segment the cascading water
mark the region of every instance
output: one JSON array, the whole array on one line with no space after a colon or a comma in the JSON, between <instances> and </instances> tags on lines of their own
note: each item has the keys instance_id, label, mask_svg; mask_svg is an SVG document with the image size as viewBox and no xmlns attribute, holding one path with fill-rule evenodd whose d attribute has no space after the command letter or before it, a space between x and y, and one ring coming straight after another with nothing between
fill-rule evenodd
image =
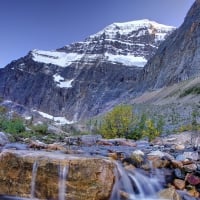
<instances>
[{"instance_id":1,"label":"cascading water","mask_svg":"<svg viewBox=\"0 0 200 200\"><path fill-rule=\"evenodd\" d=\"M65 200L66 188L66 183L68 171L69 167L68 166L64 166L60 165L59 170L59 192L58 197L59 195L59 200Z\"/></svg>"},{"instance_id":2,"label":"cascading water","mask_svg":"<svg viewBox=\"0 0 200 200\"><path fill-rule=\"evenodd\" d=\"M33 165L32 172L31 188L31 199L34 199L35 197L35 189L36 179L38 167L38 161L36 160Z\"/></svg>"},{"instance_id":3,"label":"cascading water","mask_svg":"<svg viewBox=\"0 0 200 200\"><path fill-rule=\"evenodd\" d=\"M123 199L132 200L159 200L159 199L156 195L157 192L162 189L162 185L163 179L159 175L159 179L155 176L147 176L142 173L136 169L132 171L125 171L121 165L117 163L116 166L117 166L115 174L116 179L115 182L111 196L110 200L119 200Z\"/></svg>"}]
</instances>

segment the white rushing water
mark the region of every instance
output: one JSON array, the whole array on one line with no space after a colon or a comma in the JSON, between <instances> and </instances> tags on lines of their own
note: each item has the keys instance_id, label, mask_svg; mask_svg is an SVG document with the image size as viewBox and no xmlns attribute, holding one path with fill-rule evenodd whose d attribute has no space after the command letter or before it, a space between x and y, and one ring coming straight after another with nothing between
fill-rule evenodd
<instances>
[{"instance_id":1,"label":"white rushing water","mask_svg":"<svg viewBox=\"0 0 200 200\"><path fill-rule=\"evenodd\" d=\"M116 165L117 167L115 172L115 176L116 178L112 193L110 199L111 200L122 200L124 195L125 196L127 200L162 200L157 197L156 193L162 189L162 185L163 179L159 176L149 176L145 175L137 170L129 171L124 170L122 166L121 165L117 163Z\"/></svg>"},{"instance_id":2,"label":"white rushing water","mask_svg":"<svg viewBox=\"0 0 200 200\"><path fill-rule=\"evenodd\" d=\"M35 191L36 179L38 167L38 161L36 160L33 165L32 172L31 188L31 199L34 199L35 197Z\"/></svg>"},{"instance_id":3,"label":"white rushing water","mask_svg":"<svg viewBox=\"0 0 200 200\"><path fill-rule=\"evenodd\" d=\"M66 189L66 183L68 171L69 166L68 168L68 166L64 166L60 165L59 170L59 195L58 193L59 198L57 199L61 200L65 200L66 198L65 199Z\"/></svg>"}]
</instances>

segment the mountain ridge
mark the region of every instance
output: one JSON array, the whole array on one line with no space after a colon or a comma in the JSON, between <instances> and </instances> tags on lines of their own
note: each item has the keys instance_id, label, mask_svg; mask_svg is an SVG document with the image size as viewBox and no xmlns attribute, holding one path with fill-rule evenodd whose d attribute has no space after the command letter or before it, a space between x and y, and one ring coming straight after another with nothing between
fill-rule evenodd
<instances>
[{"instance_id":1,"label":"mountain ridge","mask_svg":"<svg viewBox=\"0 0 200 200\"><path fill-rule=\"evenodd\" d=\"M0 70L0 96L6 99L25 106L41 113L46 113L55 117L65 117L67 121L71 122L89 118L99 114L105 112L113 106L121 102L124 97L129 90L136 85L143 67L148 59L153 55L164 38L168 36L174 29L172 26L170 30L162 32L159 28L156 32L155 28L151 31L152 26L148 24L148 28L139 26L139 30L133 27L133 30L123 31L123 35L119 33L119 30L112 34L98 33L96 36L88 37L85 41L71 44L53 51L33 50L29 52L26 56L12 62L4 68ZM157 32L163 36L157 38ZM149 24L151 22L146 20L145 23ZM139 25L141 21L135 23Z\"/></svg>"}]
</instances>

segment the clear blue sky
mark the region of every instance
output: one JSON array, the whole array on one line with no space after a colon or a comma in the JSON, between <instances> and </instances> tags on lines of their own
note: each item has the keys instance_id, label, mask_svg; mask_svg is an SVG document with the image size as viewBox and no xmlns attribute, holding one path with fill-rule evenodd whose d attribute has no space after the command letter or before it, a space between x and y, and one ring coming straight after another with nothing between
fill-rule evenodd
<instances>
[{"instance_id":1,"label":"clear blue sky","mask_svg":"<svg viewBox=\"0 0 200 200\"><path fill-rule=\"evenodd\" d=\"M123 22L141 19L148 19L156 21L163 24L172 25L177 27L181 25L187 12L195 0L0 0L0 67L2 67L14 60L26 55L28 51L35 49L52 50L63 46L70 43L84 40L86 37L99 31L106 26L114 22Z\"/></svg>"}]
</instances>

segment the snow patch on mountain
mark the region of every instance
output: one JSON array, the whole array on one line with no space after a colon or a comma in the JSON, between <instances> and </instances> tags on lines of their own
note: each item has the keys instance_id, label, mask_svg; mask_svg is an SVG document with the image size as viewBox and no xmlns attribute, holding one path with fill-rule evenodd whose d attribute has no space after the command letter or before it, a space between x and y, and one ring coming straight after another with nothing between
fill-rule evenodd
<instances>
[{"instance_id":1,"label":"snow patch on mountain","mask_svg":"<svg viewBox=\"0 0 200 200\"><path fill-rule=\"evenodd\" d=\"M82 65L82 63L87 64L93 63L97 60L105 62L119 63L128 66L133 66L144 67L148 60L151 56L153 49L151 48L157 49L159 43L165 39L166 35L172 32L175 28L171 26L164 25L150 20L144 19L145 20L140 20L122 23L114 23L108 26L101 31L95 34L88 37L84 42L80 42L70 45L66 45L64 49L52 51L34 50L30 53L32 53L32 59L37 62L56 65L62 67L66 67L74 63ZM59 77L56 77L61 79L55 81L59 87L71 87L72 79L65 82L65 80Z\"/></svg>"},{"instance_id":2,"label":"snow patch on mountain","mask_svg":"<svg viewBox=\"0 0 200 200\"><path fill-rule=\"evenodd\" d=\"M115 63L120 63L127 66L133 66L144 67L147 61L146 59L142 57L138 57L130 54L126 55L119 55L121 54L114 55L109 53L105 53L104 58L102 56L102 54L82 54L72 53L68 53L53 51L48 51L34 50L32 53L34 57L33 58L34 61L49 64L49 63L60 66L61 67L66 67L72 63L73 62L77 62L81 60L82 59L89 61L87 62L94 61L96 58L101 57L104 59L102 60L107 61ZM72 87L71 84L73 80L73 79L64 82L64 78L57 74L53 76L55 81L59 87Z\"/></svg>"},{"instance_id":3,"label":"snow patch on mountain","mask_svg":"<svg viewBox=\"0 0 200 200\"><path fill-rule=\"evenodd\" d=\"M131 66L144 67L144 66L147 62L147 60L143 57L137 57L133 55L115 55L107 53L105 55L107 60L112 62L115 63L121 63L127 66Z\"/></svg>"},{"instance_id":4,"label":"snow patch on mountain","mask_svg":"<svg viewBox=\"0 0 200 200\"><path fill-rule=\"evenodd\" d=\"M46 113L40 111L34 110L33 111L38 113L39 114L43 117L47 119L53 120L57 125L71 124L76 123L74 121L70 121L68 120L64 117L55 117Z\"/></svg>"},{"instance_id":5,"label":"snow patch on mountain","mask_svg":"<svg viewBox=\"0 0 200 200\"><path fill-rule=\"evenodd\" d=\"M78 60L83 56L82 54L72 53L67 53L55 51L48 51L38 50L34 50L32 51L33 59L35 62L39 62L49 64L53 64L62 67L66 67L72 63Z\"/></svg>"},{"instance_id":6,"label":"snow patch on mountain","mask_svg":"<svg viewBox=\"0 0 200 200\"><path fill-rule=\"evenodd\" d=\"M69 80L65 80L64 77L61 76L57 74L53 75L54 80L56 83L58 87L63 88L71 88L72 86L72 81L73 83L74 79Z\"/></svg>"}]
</instances>

